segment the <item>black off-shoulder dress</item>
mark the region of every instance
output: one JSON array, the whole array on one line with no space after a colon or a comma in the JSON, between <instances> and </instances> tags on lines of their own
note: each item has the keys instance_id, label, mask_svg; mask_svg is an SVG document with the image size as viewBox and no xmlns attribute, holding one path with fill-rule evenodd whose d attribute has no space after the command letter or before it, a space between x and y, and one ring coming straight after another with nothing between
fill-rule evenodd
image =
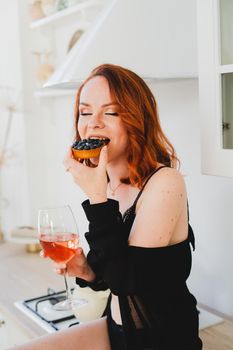
<instances>
[{"instance_id":1,"label":"black off-shoulder dress","mask_svg":"<svg viewBox=\"0 0 233 350\"><path fill-rule=\"evenodd\" d=\"M107 310L107 316L109 333L112 349L143 350L198 350L202 349L202 342L198 335L198 311L196 307L197 301L187 288L186 281L190 274L192 257L190 243L195 250L195 244L193 231L189 223L188 230L188 237L180 243L164 247L147 248L128 245L128 238L135 216L135 209L137 201L150 177L162 167L153 172L148 178L133 204L122 216L119 210L119 202L110 198L105 203L91 204L88 199L82 203L83 208L89 222L89 231L85 235L90 247L87 257L88 262L97 276L95 281L89 283L77 277L76 282L82 287L88 286L95 290L104 290L109 288L111 292L118 296L122 321L122 327L115 324L111 317L110 302L111 298L110 294Z\"/></svg>"}]
</instances>

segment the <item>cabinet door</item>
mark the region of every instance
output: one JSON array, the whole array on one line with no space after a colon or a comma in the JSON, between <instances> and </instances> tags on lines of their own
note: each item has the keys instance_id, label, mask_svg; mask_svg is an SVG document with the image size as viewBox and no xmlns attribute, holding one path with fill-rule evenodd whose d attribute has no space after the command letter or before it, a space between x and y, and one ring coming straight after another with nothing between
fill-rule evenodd
<instances>
[{"instance_id":1,"label":"cabinet door","mask_svg":"<svg viewBox=\"0 0 233 350\"><path fill-rule=\"evenodd\" d=\"M198 0L197 13L198 47L199 93L201 124L201 167L204 174L233 177L233 0Z\"/></svg>"}]
</instances>

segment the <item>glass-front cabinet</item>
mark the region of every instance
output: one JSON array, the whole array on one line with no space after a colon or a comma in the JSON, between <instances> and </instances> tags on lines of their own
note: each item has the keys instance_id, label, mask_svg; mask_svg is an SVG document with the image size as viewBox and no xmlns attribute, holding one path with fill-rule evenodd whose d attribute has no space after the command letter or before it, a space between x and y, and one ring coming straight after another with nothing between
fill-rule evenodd
<instances>
[{"instance_id":1,"label":"glass-front cabinet","mask_svg":"<svg viewBox=\"0 0 233 350\"><path fill-rule=\"evenodd\" d=\"M206 174L233 177L233 0L198 0L197 12L198 44L199 78L199 94L201 121L201 140L202 172Z\"/></svg>"}]
</instances>

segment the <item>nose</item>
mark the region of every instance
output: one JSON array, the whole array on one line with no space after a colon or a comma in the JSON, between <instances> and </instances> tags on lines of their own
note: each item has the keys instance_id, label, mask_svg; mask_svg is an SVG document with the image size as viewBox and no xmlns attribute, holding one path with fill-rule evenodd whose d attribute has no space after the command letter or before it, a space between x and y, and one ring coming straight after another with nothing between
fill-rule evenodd
<instances>
[{"instance_id":1,"label":"nose","mask_svg":"<svg viewBox=\"0 0 233 350\"><path fill-rule=\"evenodd\" d=\"M93 129L98 128L102 128L104 127L104 123L103 120L99 114L94 114L93 112L93 114L89 120L88 123L88 127Z\"/></svg>"}]
</instances>

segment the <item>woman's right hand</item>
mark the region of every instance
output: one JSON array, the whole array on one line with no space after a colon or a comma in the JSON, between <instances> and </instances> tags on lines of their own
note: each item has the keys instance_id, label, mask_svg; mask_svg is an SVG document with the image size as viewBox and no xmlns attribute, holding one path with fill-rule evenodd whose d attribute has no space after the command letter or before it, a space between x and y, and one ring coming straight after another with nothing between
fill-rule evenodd
<instances>
[{"instance_id":1,"label":"woman's right hand","mask_svg":"<svg viewBox=\"0 0 233 350\"><path fill-rule=\"evenodd\" d=\"M78 277L83 279L89 282L93 281L95 278L95 274L89 265L88 265L86 257L84 254L83 250L80 246L76 251L75 256L67 263L66 264L62 263L57 263L53 262L53 265L56 273L60 274L58 275L63 275L67 272L68 276L73 277ZM46 258L46 256L43 250L39 253L41 257Z\"/></svg>"}]
</instances>

